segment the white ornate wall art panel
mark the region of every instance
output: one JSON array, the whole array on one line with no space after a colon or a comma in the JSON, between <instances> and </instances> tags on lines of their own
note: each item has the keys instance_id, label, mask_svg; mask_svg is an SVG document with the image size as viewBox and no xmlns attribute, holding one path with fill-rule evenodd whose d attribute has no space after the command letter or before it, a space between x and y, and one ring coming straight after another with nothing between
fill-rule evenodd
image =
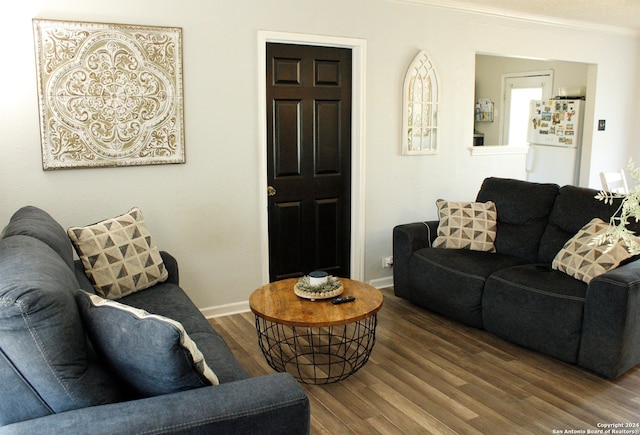
<instances>
[{"instance_id":1,"label":"white ornate wall art panel","mask_svg":"<svg viewBox=\"0 0 640 435\"><path fill-rule=\"evenodd\" d=\"M182 70L182 28L58 21L33 19L37 71L43 169L80 168L185 163Z\"/></svg>"}]
</instances>

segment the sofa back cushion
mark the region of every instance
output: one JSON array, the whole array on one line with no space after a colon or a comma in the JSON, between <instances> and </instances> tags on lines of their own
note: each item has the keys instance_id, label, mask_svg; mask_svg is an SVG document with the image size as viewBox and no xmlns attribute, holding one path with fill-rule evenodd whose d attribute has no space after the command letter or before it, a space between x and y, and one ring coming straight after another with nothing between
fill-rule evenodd
<instances>
[{"instance_id":1,"label":"sofa back cushion","mask_svg":"<svg viewBox=\"0 0 640 435\"><path fill-rule=\"evenodd\" d=\"M557 184L546 184L492 177L484 180L476 200L482 202L491 201L495 202L497 213L497 231L495 245L497 253L511 255L524 260L532 262L536 261L539 246L542 235L547 225L549 215L553 207L559 188Z\"/></svg>"},{"instance_id":2,"label":"sofa back cushion","mask_svg":"<svg viewBox=\"0 0 640 435\"><path fill-rule=\"evenodd\" d=\"M66 232L57 221L52 218L48 213L34 206L25 206L16 211L11 218L9 224L3 229L2 238L10 237L16 235L26 235L37 239L45 243L57 253L72 270L74 266L73 247L68 237Z\"/></svg>"},{"instance_id":3,"label":"sofa back cushion","mask_svg":"<svg viewBox=\"0 0 640 435\"><path fill-rule=\"evenodd\" d=\"M595 199L598 190L568 185L561 188L553 209L550 215L548 224L543 235L538 254L538 262L551 263L556 255L563 247L565 243L594 218L600 218L607 223L620 205L622 199L617 199L611 204Z\"/></svg>"},{"instance_id":4,"label":"sofa back cushion","mask_svg":"<svg viewBox=\"0 0 640 435\"><path fill-rule=\"evenodd\" d=\"M40 398L37 394L24 379L0 348L0 385L2 385L2 392L0 398L0 427L13 423L48 415L53 412Z\"/></svg>"},{"instance_id":5,"label":"sofa back cushion","mask_svg":"<svg viewBox=\"0 0 640 435\"><path fill-rule=\"evenodd\" d=\"M116 382L102 367L90 359L86 338L74 296L78 285L73 273L64 260L45 243L29 236L17 235L0 239L0 350L2 358L4 378L9 377L7 366L15 373L14 381L19 379L23 383L15 390L22 392L30 391L32 395L11 394L3 388L0 411L7 413L0 418L4 422L36 417L46 410L50 413L57 413L73 409L114 402L123 399ZM23 407L25 400L36 415L26 416Z\"/></svg>"}]
</instances>

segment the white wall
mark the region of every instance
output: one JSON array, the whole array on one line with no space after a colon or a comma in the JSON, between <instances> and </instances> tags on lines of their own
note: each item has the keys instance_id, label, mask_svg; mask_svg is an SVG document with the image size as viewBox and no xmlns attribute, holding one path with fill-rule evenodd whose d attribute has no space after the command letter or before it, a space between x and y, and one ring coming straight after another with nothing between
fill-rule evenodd
<instances>
[{"instance_id":1,"label":"white wall","mask_svg":"<svg viewBox=\"0 0 640 435\"><path fill-rule=\"evenodd\" d=\"M597 172L608 162L615 167L623 166L634 148L639 131L639 105L640 41L637 37L599 33L464 13L387 0L327 0L302 4L301 0L182 0L25 0L0 7L0 32L3 42L0 106L0 222L6 222L17 208L29 203L46 209L65 227L86 224L127 211L132 205L140 206L160 247L173 253L180 261L182 285L201 309L244 301L261 282L260 228L258 203L263 192L259 190L257 95L257 30L265 30L360 38L367 40L366 89L365 281L390 276L390 269L381 269L380 258L391 254L391 231L395 224L435 217L435 199L473 199L484 176L520 177L522 156L471 156L467 148L472 143L474 96L474 65L476 52L555 59L598 64L595 98L595 119L607 119L607 131L594 133L588 166L589 184L598 187ZM179 165L43 172L41 168L35 70L31 18L55 19L174 26L183 27L184 49L184 82L187 164ZM401 90L406 67L420 48L428 50L441 75L440 154L433 156L406 157L400 156ZM540 37L548 35L551 44L542 44Z\"/></svg>"}]
</instances>

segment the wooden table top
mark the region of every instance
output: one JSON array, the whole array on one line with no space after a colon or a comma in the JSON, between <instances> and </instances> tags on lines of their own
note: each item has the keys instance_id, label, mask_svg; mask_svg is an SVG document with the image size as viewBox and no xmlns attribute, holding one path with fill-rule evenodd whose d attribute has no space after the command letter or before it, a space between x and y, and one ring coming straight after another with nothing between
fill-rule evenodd
<instances>
[{"instance_id":1,"label":"wooden table top","mask_svg":"<svg viewBox=\"0 0 640 435\"><path fill-rule=\"evenodd\" d=\"M347 324L369 317L381 309L383 301L383 294L373 287L362 282L344 278L339 278L343 284L344 290L340 297L353 296L357 299L353 302L335 305L328 299L320 299L313 301L297 296L294 292L294 285L298 282L298 278L292 278L271 283L260 287L251 294L249 301L251 309L258 316L272 322L291 326L314 327L322 327Z\"/></svg>"}]
</instances>

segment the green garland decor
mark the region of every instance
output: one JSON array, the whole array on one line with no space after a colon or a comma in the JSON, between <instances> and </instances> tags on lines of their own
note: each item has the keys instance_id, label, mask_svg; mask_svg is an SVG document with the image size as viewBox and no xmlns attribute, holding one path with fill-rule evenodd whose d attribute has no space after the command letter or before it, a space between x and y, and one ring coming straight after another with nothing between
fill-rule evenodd
<instances>
[{"instance_id":1,"label":"green garland decor","mask_svg":"<svg viewBox=\"0 0 640 435\"><path fill-rule=\"evenodd\" d=\"M314 286L310 284L310 280L309 276L304 276L299 279L297 285L298 289L305 292L312 293L325 293L334 291L340 288L342 285L341 281L337 277L330 276L327 278L327 282L323 284L318 286Z\"/></svg>"},{"instance_id":2,"label":"green garland decor","mask_svg":"<svg viewBox=\"0 0 640 435\"><path fill-rule=\"evenodd\" d=\"M594 197L606 204L613 205L616 198L623 198L618 210L613 215L610 220L610 225L606 233L594 238L593 243L597 245L607 244L610 248L620 241L624 242L630 254L635 255L640 254L640 245L638 242L638 237L628 227L631 220L636 222L640 221L640 183L637 183L627 194L623 194L601 191ZM640 182L640 168L636 168L633 159L630 159L627 166L627 170L636 182Z\"/></svg>"}]
</instances>

